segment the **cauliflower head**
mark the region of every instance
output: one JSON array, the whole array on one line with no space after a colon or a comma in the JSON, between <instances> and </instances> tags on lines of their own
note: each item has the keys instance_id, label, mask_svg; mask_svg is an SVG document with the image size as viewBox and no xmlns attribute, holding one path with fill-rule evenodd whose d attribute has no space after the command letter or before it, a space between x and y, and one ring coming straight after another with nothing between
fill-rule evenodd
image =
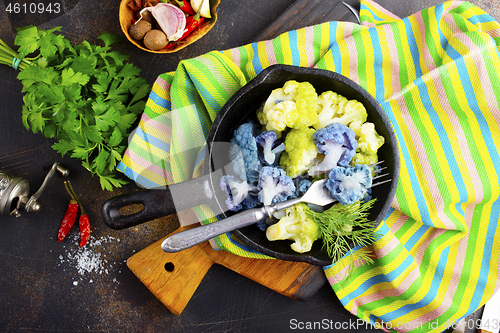
<instances>
[{"instance_id":1,"label":"cauliflower head","mask_svg":"<svg viewBox=\"0 0 500 333\"><path fill-rule=\"evenodd\" d=\"M313 86L308 82L298 82L294 80L290 80L285 83L283 87L273 90L263 106L257 112L257 118L267 131L274 130L280 138L282 132L287 128L292 128L299 129L311 126L317 122L317 106L318 96Z\"/></svg>"},{"instance_id":2,"label":"cauliflower head","mask_svg":"<svg viewBox=\"0 0 500 333\"><path fill-rule=\"evenodd\" d=\"M329 173L325 186L330 192L333 198L339 201L343 205L348 205L362 199L367 194L368 190L372 185L372 171L367 165L359 164L352 167L344 167L338 166L333 168Z\"/></svg>"},{"instance_id":3,"label":"cauliflower head","mask_svg":"<svg viewBox=\"0 0 500 333\"><path fill-rule=\"evenodd\" d=\"M258 156L258 147L255 139L259 132L258 123L250 121L241 125L235 130L231 139L231 143L233 143L229 150L229 157L233 164L233 168L235 173L240 176L241 179L251 181L255 180L258 176L259 171L262 166Z\"/></svg>"},{"instance_id":4,"label":"cauliflower head","mask_svg":"<svg viewBox=\"0 0 500 333\"><path fill-rule=\"evenodd\" d=\"M358 143L358 148L356 149L356 153L351 162L352 165L359 164L365 164L370 165L378 162L378 150L385 142L385 138L376 132L374 124L370 122L366 122L364 123L359 120L355 120L349 124L349 128L353 130L355 134L356 139Z\"/></svg>"},{"instance_id":5,"label":"cauliflower head","mask_svg":"<svg viewBox=\"0 0 500 333\"><path fill-rule=\"evenodd\" d=\"M297 109L298 115L292 127L292 128L299 129L306 128L316 123L318 118L317 110L318 96L316 92L314 87L308 82L299 82L297 89L297 94L295 97L295 102Z\"/></svg>"},{"instance_id":6,"label":"cauliflower head","mask_svg":"<svg viewBox=\"0 0 500 333\"><path fill-rule=\"evenodd\" d=\"M285 151L281 154L280 163L281 167L286 171L287 175L293 178L306 173L315 160L318 154L318 150L313 139L314 129L310 128L303 129L292 129L287 135L285 139Z\"/></svg>"},{"instance_id":7,"label":"cauliflower head","mask_svg":"<svg viewBox=\"0 0 500 333\"><path fill-rule=\"evenodd\" d=\"M265 205L270 205L279 202L284 201L295 192L295 185L292 179L286 175L285 170L269 166L264 166L260 171L258 183L258 199Z\"/></svg>"},{"instance_id":8,"label":"cauliflower head","mask_svg":"<svg viewBox=\"0 0 500 333\"><path fill-rule=\"evenodd\" d=\"M321 129L332 123L341 123L347 126L354 121L359 121L363 124L367 119L367 113L366 109L362 103L356 100L349 100L341 95L331 91L328 91L321 94L318 99L318 121L313 125L317 129Z\"/></svg>"},{"instance_id":9,"label":"cauliflower head","mask_svg":"<svg viewBox=\"0 0 500 333\"><path fill-rule=\"evenodd\" d=\"M358 144L356 140L354 131L348 127L340 123L332 123L323 128L316 131L313 136L313 140L318 148L318 152L324 155L323 159L309 169L309 174L312 176L317 176L318 174L327 173L334 167L338 165L347 166L353 157Z\"/></svg>"},{"instance_id":10,"label":"cauliflower head","mask_svg":"<svg viewBox=\"0 0 500 333\"><path fill-rule=\"evenodd\" d=\"M292 250L299 253L309 252L311 249L314 241L320 237L320 230L317 224L306 214L307 206L305 203L299 203L285 210L285 216L280 219L278 223L272 225L267 228L266 233L267 239L271 241L280 240L291 240L295 241L291 245Z\"/></svg>"}]
</instances>

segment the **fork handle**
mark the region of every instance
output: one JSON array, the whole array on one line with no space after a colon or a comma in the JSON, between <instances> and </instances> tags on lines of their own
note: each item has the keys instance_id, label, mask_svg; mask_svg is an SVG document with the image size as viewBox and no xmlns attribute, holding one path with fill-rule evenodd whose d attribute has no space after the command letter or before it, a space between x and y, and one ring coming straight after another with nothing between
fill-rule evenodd
<instances>
[{"instance_id":1,"label":"fork handle","mask_svg":"<svg viewBox=\"0 0 500 333\"><path fill-rule=\"evenodd\" d=\"M265 206L247 210L216 222L190 229L171 235L162 242L161 248L166 252L171 253L180 251L191 247L224 233L236 230L253 224L271 215L275 212L290 207L296 203L300 202L300 198L282 202L269 206Z\"/></svg>"},{"instance_id":2,"label":"fork handle","mask_svg":"<svg viewBox=\"0 0 500 333\"><path fill-rule=\"evenodd\" d=\"M191 247L217 236L255 223L263 219L267 216L269 207L263 206L265 207L251 209L216 222L204 225L177 233L170 236L163 241L161 245L162 250L169 253L177 252Z\"/></svg>"}]
</instances>

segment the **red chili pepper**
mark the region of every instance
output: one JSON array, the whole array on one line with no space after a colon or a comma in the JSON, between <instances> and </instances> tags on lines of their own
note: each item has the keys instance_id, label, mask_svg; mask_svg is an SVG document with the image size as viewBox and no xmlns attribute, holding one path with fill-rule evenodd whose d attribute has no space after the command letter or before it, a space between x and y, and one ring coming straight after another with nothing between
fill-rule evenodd
<instances>
[{"instance_id":1,"label":"red chili pepper","mask_svg":"<svg viewBox=\"0 0 500 333\"><path fill-rule=\"evenodd\" d=\"M78 200L78 198L72 187L71 183L69 181L65 181L65 185L67 183L71 192L73 197L78 201L81 212L81 215L79 219L80 237L80 247L82 247L86 244L89 239L90 235L90 223L89 218L83 207Z\"/></svg>"},{"instance_id":2,"label":"red chili pepper","mask_svg":"<svg viewBox=\"0 0 500 333\"><path fill-rule=\"evenodd\" d=\"M76 220L79 205L78 201L74 198L72 194L69 190L65 182L66 189L72 198L68 206L66 211L59 229L57 238L58 242L63 241L66 236Z\"/></svg>"},{"instance_id":3,"label":"red chili pepper","mask_svg":"<svg viewBox=\"0 0 500 333\"><path fill-rule=\"evenodd\" d=\"M198 10L198 11L194 16L190 16L186 18L186 29L182 36L176 41L172 42L170 42L163 48L167 49L176 45L178 43L175 43L181 41L184 39L190 34L199 26L201 25L205 18L200 15L201 9L201 4Z\"/></svg>"},{"instance_id":4,"label":"red chili pepper","mask_svg":"<svg viewBox=\"0 0 500 333\"><path fill-rule=\"evenodd\" d=\"M192 15L196 14L196 13L191 6L188 0L171 0L171 2L172 2L178 6L181 10L187 14Z\"/></svg>"},{"instance_id":5,"label":"red chili pepper","mask_svg":"<svg viewBox=\"0 0 500 333\"><path fill-rule=\"evenodd\" d=\"M90 223L88 215L84 213L80 216L79 220L80 234L81 241L80 239L80 247L82 247L86 244L89 239L90 235Z\"/></svg>"}]
</instances>

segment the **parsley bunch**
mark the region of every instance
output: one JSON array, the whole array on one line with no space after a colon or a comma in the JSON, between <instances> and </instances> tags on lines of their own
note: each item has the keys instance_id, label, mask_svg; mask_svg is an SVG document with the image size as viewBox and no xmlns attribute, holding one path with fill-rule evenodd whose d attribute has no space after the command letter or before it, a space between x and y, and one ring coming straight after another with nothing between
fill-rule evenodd
<instances>
[{"instance_id":1,"label":"parsley bunch","mask_svg":"<svg viewBox=\"0 0 500 333\"><path fill-rule=\"evenodd\" d=\"M19 30L14 43L19 47L17 54L0 39L0 62L13 66L17 63L20 72L17 77L22 83L23 101L22 120L25 127L35 133L42 132L46 137L57 139L52 148L62 154L82 160L82 165L94 175L99 176L102 189L111 190L115 187L120 187L127 182L116 177L116 166L125 150L128 136L135 122L144 109L145 103L144 99L149 93L150 87L144 79L139 76L140 70L132 64L125 62L129 57L116 51L111 51L110 45L118 40L120 36L106 33L98 37L104 42L104 46L92 45L86 41L73 47L65 37L55 33L60 27L49 30L44 30L29 26ZM33 53L38 53L35 58L26 58Z\"/></svg>"}]
</instances>

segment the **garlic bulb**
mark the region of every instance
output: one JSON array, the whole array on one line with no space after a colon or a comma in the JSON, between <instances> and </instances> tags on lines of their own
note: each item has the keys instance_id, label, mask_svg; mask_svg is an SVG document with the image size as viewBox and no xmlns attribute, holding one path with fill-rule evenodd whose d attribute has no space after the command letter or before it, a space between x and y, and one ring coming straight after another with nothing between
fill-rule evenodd
<instances>
[{"instance_id":1,"label":"garlic bulb","mask_svg":"<svg viewBox=\"0 0 500 333\"><path fill-rule=\"evenodd\" d=\"M165 3L160 3L153 7L147 7L140 11L141 17L144 11L150 11L162 30L166 35L169 41L176 41L182 36L185 31L186 23L186 18L183 11L179 8L173 5Z\"/></svg>"}]
</instances>

